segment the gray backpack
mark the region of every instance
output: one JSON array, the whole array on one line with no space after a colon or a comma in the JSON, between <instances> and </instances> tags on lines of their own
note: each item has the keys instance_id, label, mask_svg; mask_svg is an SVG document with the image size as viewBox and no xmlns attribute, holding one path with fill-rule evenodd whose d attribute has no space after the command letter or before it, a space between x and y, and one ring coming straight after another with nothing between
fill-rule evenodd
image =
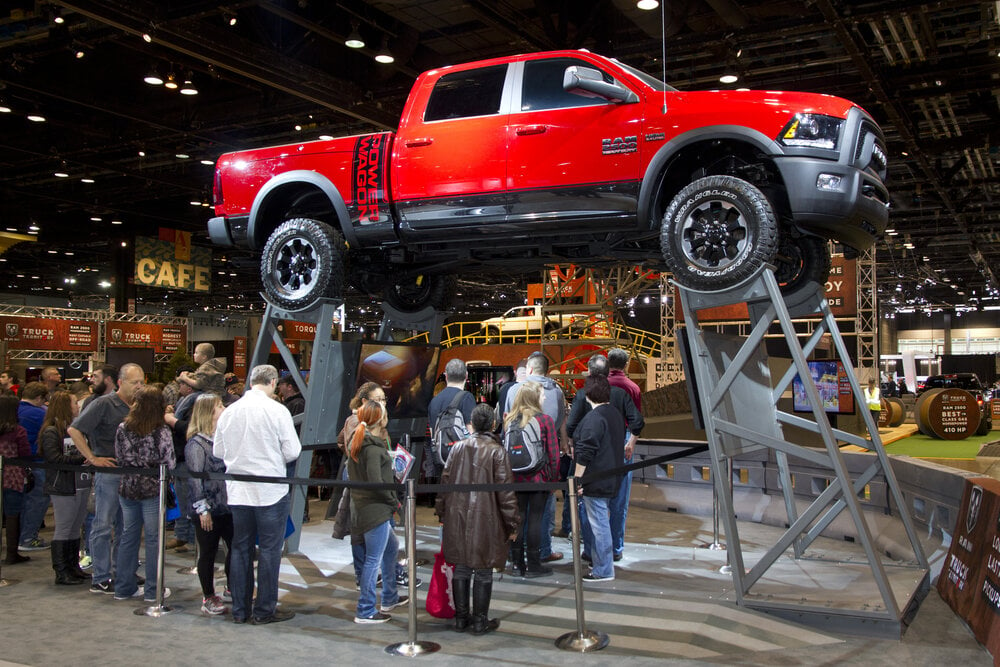
<instances>
[{"instance_id":1,"label":"gray backpack","mask_svg":"<svg viewBox=\"0 0 1000 667\"><path fill-rule=\"evenodd\" d=\"M513 473L526 474L535 473L541 469L546 462L545 448L541 436L541 430L537 419L533 417L524 427L520 427L520 420L513 421L504 434L503 439L503 444L509 459Z\"/></svg>"}]
</instances>

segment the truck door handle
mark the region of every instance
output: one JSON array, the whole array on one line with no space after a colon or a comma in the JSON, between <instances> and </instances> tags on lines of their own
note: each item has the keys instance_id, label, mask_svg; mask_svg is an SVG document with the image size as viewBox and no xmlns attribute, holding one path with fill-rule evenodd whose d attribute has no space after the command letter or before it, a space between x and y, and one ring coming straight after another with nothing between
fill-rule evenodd
<instances>
[{"instance_id":1,"label":"truck door handle","mask_svg":"<svg viewBox=\"0 0 1000 667\"><path fill-rule=\"evenodd\" d=\"M433 140L432 138L415 138L405 142L405 147L416 147L427 146L432 144Z\"/></svg>"},{"instance_id":2,"label":"truck door handle","mask_svg":"<svg viewBox=\"0 0 1000 667\"><path fill-rule=\"evenodd\" d=\"M547 125L527 125L525 126L521 126L516 129L516 134L520 136L539 134L545 133L547 129Z\"/></svg>"}]
</instances>

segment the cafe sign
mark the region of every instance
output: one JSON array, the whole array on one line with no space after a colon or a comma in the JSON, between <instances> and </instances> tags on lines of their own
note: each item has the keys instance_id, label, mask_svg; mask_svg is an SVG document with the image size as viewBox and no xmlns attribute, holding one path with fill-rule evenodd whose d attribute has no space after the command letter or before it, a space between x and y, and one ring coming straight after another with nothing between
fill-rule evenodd
<instances>
[{"instance_id":1,"label":"cafe sign","mask_svg":"<svg viewBox=\"0 0 1000 667\"><path fill-rule=\"evenodd\" d=\"M211 269L211 251L207 249L192 247L189 232L163 229L159 239L147 237L136 237L135 246L135 284L145 286L208 293L211 287L210 273ZM171 236L170 240L163 239Z\"/></svg>"}]
</instances>

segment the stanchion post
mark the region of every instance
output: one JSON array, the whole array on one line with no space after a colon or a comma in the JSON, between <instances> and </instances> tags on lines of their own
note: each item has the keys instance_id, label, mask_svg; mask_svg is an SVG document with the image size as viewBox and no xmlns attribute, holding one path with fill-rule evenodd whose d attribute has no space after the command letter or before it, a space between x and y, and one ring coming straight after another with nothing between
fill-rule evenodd
<instances>
[{"instance_id":1,"label":"stanchion post","mask_svg":"<svg viewBox=\"0 0 1000 667\"><path fill-rule=\"evenodd\" d=\"M3 517L3 505L2 492L4 477L4 457L0 454L0 517ZM2 565L0 565L0 588L9 584L2 576ZM11 545L8 543L7 547L8 549L8 554L10 554ZM2 541L3 535L0 535L0 545L2 545ZM7 531L0 531L5 534ZM14 545L15 550L17 545Z\"/></svg>"},{"instance_id":2,"label":"stanchion post","mask_svg":"<svg viewBox=\"0 0 1000 667\"><path fill-rule=\"evenodd\" d=\"M577 625L577 631L565 634L555 640L555 645L560 649L579 652L589 652L602 649L608 645L609 637L606 633L588 630L585 627L581 553L580 548L580 537L581 533L578 503L578 496L575 478L569 477L567 481L568 487L568 502L570 502L573 558L574 564L574 579Z\"/></svg>"},{"instance_id":3,"label":"stanchion post","mask_svg":"<svg viewBox=\"0 0 1000 667\"><path fill-rule=\"evenodd\" d=\"M167 474L165 465L161 464L159 468L159 492L158 515L158 542L156 596L154 605L149 607L142 607L135 610L135 615L143 615L157 617L180 611L180 607L163 606L164 569L165 525Z\"/></svg>"},{"instance_id":4,"label":"stanchion post","mask_svg":"<svg viewBox=\"0 0 1000 667\"><path fill-rule=\"evenodd\" d=\"M384 651L391 654L412 657L440 650L440 645L433 642L417 641L417 624L416 617L417 611L416 588L416 560L415 556L416 542L416 512L415 483L412 478L406 481L405 528L407 559L408 589L409 601L407 606L408 612L408 641L387 646ZM382 572L383 578L389 576L395 577L395 572L388 573Z\"/></svg>"}]
</instances>

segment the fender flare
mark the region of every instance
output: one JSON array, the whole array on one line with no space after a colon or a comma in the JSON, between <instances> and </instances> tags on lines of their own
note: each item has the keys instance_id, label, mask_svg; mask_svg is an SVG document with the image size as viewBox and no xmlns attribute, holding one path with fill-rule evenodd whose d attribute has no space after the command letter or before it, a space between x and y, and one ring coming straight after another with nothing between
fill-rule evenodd
<instances>
[{"instance_id":1,"label":"fender flare","mask_svg":"<svg viewBox=\"0 0 1000 667\"><path fill-rule=\"evenodd\" d=\"M261 250L266 237L257 244L257 225L266 201L273 191L290 184L308 184L314 186L326 195L333 207L339 222L340 230L349 246L358 247L357 238L350 223L350 215L343 197L331 181L324 175L314 171L304 170L293 170L278 175L269 180L258 192L252 205L249 216L247 237L249 246L254 249Z\"/></svg>"},{"instance_id":2,"label":"fender flare","mask_svg":"<svg viewBox=\"0 0 1000 667\"><path fill-rule=\"evenodd\" d=\"M737 140L755 147L766 155L779 156L785 153L784 149L773 139L754 129L737 125L714 125L694 129L674 137L659 148L648 164L640 187L638 207L638 220L644 225L649 218L652 209L653 199L659 187L660 175L675 156L690 145L708 140L725 139ZM650 229L658 229L659 220L650 221Z\"/></svg>"}]
</instances>

